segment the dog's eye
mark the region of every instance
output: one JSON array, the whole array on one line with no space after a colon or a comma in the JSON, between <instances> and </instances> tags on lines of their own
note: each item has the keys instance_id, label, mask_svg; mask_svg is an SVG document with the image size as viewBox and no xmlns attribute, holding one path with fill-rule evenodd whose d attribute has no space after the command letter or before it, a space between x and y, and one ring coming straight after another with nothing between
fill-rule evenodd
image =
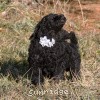
<instances>
[{"instance_id":1,"label":"dog's eye","mask_svg":"<svg viewBox=\"0 0 100 100\"><path fill-rule=\"evenodd\" d=\"M54 20L55 21L58 19L55 17Z\"/></svg>"},{"instance_id":2,"label":"dog's eye","mask_svg":"<svg viewBox=\"0 0 100 100\"><path fill-rule=\"evenodd\" d=\"M54 16L54 21L59 20L59 17L57 15L55 18Z\"/></svg>"}]
</instances>

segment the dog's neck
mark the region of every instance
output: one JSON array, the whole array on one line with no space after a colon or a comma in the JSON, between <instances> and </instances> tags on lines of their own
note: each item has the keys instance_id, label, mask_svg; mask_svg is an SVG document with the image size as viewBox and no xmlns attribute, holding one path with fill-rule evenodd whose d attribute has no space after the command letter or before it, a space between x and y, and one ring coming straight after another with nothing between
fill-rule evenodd
<instances>
[{"instance_id":1,"label":"dog's neck","mask_svg":"<svg viewBox=\"0 0 100 100\"><path fill-rule=\"evenodd\" d=\"M41 29L43 34L48 33L52 32L51 31L56 34L63 29L57 29L55 30L51 29L47 29L43 28Z\"/></svg>"}]
</instances>

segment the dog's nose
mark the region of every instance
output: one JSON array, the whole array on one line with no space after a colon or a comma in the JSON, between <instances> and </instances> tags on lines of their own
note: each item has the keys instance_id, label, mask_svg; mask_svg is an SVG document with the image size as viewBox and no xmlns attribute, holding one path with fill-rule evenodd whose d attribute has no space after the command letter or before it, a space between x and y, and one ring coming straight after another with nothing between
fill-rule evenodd
<instances>
[{"instance_id":1,"label":"dog's nose","mask_svg":"<svg viewBox=\"0 0 100 100\"><path fill-rule=\"evenodd\" d=\"M60 14L59 17L64 17L64 15L62 14Z\"/></svg>"},{"instance_id":2,"label":"dog's nose","mask_svg":"<svg viewBox=\"0 0 100 100\"><path fill-rule=\"evenodd\" d=\"M60 15L59 16L62 22L65 21L66 21L66 17L62 14Z\"/></svg>"}]
</instances>

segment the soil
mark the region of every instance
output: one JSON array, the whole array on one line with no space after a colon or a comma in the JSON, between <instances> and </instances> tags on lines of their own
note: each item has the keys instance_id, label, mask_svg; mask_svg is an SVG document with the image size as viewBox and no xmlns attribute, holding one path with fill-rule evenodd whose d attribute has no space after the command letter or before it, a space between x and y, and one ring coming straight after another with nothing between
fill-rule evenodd
<instances>
[{"instance_id":1,"label":"soil","mask_svg":"<svg viewBox=\"0 0 100 100\"><path fill-rule=\"evenodd\" d=\"M83 30L85 33L87 29L88 30L92 30L91 31L93 30L100 33L100 2L96 2L96 3L91 2L89 3L85 2L81 4L81 7L80 6L77 2L76 4L74 3L69 4L71 5L71 9L69 13L69 17L70 15L72 20L73 19L79 22L80 22L80 20L81 18L82 23L80 23L81 27L80 25L81 29L80 28L81 32ZM83 11L83 15L82 17L82 13ZM82 9L80 8L82 7Z\"/></svg>"}]
</instances>

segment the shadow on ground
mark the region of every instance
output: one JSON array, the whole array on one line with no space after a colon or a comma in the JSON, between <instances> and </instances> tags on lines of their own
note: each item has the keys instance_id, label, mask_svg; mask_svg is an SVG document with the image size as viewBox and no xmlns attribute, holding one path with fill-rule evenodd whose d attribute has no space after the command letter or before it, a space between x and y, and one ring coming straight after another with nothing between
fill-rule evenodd
<instances>
[{"instance_id":1,"label":"shadow on ground","mask_svg":"<svg viewBox=\"0 0 100 100\"><path fill-rule=\"evenodd\" d=\"M16 80L17 81L19 81L20 77L24 77L23 78L27 76L28 74L28 63L26 59L20 60L21 61L17 61L14 59L10 59L7 61L3 61L1 65L0 74L2 76L8 76L10 80L12 78Z\"/></svg>"}]
</instances>

